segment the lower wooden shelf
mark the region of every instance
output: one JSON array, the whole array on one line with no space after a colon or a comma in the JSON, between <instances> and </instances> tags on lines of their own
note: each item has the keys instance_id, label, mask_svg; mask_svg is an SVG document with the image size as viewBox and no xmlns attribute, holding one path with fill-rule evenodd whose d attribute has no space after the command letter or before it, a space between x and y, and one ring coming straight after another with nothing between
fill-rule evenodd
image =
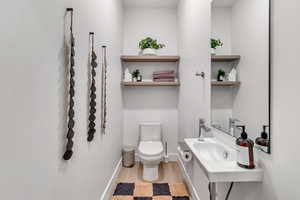
<instances>
[{"instance_id":1,"label":"lower wooden shelf","mask_svg":"<svg viewBox=\"0 0 300 200\"><path fill-rule=\"evenodd\" d=\"M121 85L124 86L129 86L133 87L138 86L176 86L176 87L180 86L180 84L177 80L176 82L122 82Z\"/></svg>"},{"instance_id":2,"label":"lower wooden shelf","mask_svg":"<svg viewBox=\"0 0 300 200\"><path fill-rule=\"evenodd\" d=\"M239 81L212 81L211 84L213 86L238 86L242 83Z\"/></svg>"},{"instance_id":3,"label":"lower wooden shelf","mask_svg":"<svg viewBox=\"0 0 300 200\"><path fill-rule=\"evenodd\" d=\"M214 62L230 62L238 60L240 60L241 56L239 55L214 55L211 57L211 61Z\"/></svg>"}]
</instances>

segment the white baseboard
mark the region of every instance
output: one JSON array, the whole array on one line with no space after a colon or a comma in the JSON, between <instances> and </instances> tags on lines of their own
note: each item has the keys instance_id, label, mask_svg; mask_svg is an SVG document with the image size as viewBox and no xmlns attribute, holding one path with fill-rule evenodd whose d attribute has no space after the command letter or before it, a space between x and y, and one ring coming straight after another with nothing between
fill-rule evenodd
<instances>
[{"instance_id":1,"label":"white baseboard","mask_svg":"<svg viewBox=\"0 0 300 200\"><path fill-rule=\"evenodd\" d=\"M177 162L178 158L177 153L169 153L167 157L165 157L165 161L168 162L168 161L171 162Z\"/></svg>"},{"instance_id":2,"label":"white baseboard","mask_svg":"<svg viewBox=\"0 0 300 200\"><path fill-rule=\"evenodd\" d=\"M111 200L111 198L112 196L117 183L117 178L119 174L122 167L122 157L117 164L113 173L108 183L107 184L105 189L100 199L101 200Z\"/></svg>"},{"instance_id":3,"label":"white baseboard","mask_svg":"<svg viewBox=\"0 0 300 200\"><path fill-rule=\"evenodd\" d=\"M191 194L192 198L192 200L200 200L200 198L197 193L195 188L190 178L190 177L187 172L184 165L184 161L181 158L179 154L177 154L178 162L179 165L184 178L186 182L188 188ZM192 162L191 160L190 162Z\"/></svg>"}]
</instances>

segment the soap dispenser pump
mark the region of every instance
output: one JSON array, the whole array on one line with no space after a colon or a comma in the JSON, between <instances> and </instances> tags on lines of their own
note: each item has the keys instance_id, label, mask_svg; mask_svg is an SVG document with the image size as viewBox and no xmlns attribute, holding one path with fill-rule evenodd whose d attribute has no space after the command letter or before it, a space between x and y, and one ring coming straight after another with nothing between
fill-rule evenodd
<instances>
[{"instance_id":1,"label":"soap dispenser pump","mask_svg":"<svg viewBox=\"0 0 300 200\"><path fill-rule=\"evenodd\" d=\"M261 134L261 137L257 138L255 141L256 144L258 148L260 148L262 150L267 152L269 144L268 135L266 131L266 128L269 126L265 125L263 126L263 130Z\"/></svg>"},{"instance_id":2,"label":"soap dispenser pump","mask_svg":"<svg viewBox=\"0 0 300 200\"><path fill-rule=\"evenodd\" d=\"M254 142L250 139L249 139L247 134L245 130L247 128L244 126L236 126L242 128L242 130L241 137L237 138L236 142L237 148L237 163L240 167L248 169L253 169L255 168L254 159L254 151L253 153Z\"/></svg>"}]
</instances>

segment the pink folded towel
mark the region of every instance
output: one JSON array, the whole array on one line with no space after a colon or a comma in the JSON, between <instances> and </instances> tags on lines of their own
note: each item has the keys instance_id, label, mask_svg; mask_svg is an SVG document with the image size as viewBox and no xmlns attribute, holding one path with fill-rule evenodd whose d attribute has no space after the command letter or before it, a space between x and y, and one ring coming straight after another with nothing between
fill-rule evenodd
<instances>
[{"instance_id":1,"label":"pink folded towel","mask_svg":"<svg viewBox=\"0 0 300 200\"><path fill-rule=\"evenodd\" d=\"M175 82L175 78L160 78L158 79L153 79L154 82Z\"/></svg>"},{"instance_id":2,"label":"pink folded towel","mask_svg":"<svg viewBox=\"0 0 300 200\"><path fill-rule=\"evenodd\" d=\"M175 71L173 70L164 70L162 71L157 71L153 72L153 75L158 75L171 74L175 74Z\"/></svg>"},{"instance_id":3,"label":"pink folded towel","mask_svg":"<svg viewBox=\"0 0 300 200\"><path fill-rule=\"evenodd\" d=\"M159 75L153 75L154 80L155 79L162 78L174 78L175 76L175 74L163 74Z\"/></svg>"}]
</instances>

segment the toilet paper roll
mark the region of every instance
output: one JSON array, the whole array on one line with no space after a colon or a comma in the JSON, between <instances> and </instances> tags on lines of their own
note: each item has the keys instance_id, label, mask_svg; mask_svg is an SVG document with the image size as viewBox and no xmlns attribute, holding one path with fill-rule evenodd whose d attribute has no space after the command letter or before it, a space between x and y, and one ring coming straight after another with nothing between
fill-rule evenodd
<instances>
[{"instance_id":1,"label":"toilet paper roll","mask_svg":"<svg viewBox=\"0 0 300 200\"><path fill-rule=\"evenodd\" d=\"M181 157L184 162L190 162L192 159L192 153L189 151L181 151Z\"/></svg>"}]
</instances>

